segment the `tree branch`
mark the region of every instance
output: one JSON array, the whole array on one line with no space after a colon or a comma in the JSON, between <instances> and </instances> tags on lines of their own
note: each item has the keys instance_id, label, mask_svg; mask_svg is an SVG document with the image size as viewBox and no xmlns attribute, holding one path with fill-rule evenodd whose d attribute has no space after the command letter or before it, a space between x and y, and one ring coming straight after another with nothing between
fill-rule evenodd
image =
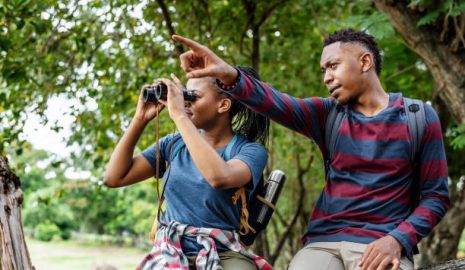
<instances>
[{"instance_id":1,"label":"tree branch","mask_svg":"<svg viewBox=\"0 0 465 270\"><path fill-rule=\"evenodd\" d=\"M278 242L274 251L270 257L271 264L274 264L283 247L285 242L289 236L302 210L303 206L303 201L305 193L305 188L303 179L305 174L308 172L308 169L311 165L314 159L314 155L311 156L306 166L302 168L300 154L297 154L296 157L297 179L298 179L300 193L299 191L298 204L296 210L293 217L287 226L285 231L282 235Z\"/></svg>"},{"instance_id":2,"label":"tree branch","mask_svg":"<svg viewBox=\"0 0 465 270\"><path fill-rule=\"evenodd\" d=\"M169 40L171 40L171 36L175 34L177 34L176 33L173 26L172 27L172 22L170 17L169 12L163 0L157 0L157 2L159 5L162 11L164 19L170 35ZM175 43L175 47L179 55L180 55L185 52L181 44L177 43Z\"/></svg>"}]
</instances>

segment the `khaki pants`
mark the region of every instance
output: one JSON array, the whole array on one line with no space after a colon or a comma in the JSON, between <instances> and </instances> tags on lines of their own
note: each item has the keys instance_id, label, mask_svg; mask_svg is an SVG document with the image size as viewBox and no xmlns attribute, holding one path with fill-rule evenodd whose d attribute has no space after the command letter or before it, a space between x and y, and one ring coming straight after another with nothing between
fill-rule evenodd
<instances>
[{"instance_id":1,"label":"khaki pants","mask_svg":"<svg viewBox=\"0 0 465 270\"><path fill-rule=\"evenodd\" d=\"M311 243L297 253L292 260L288 268L290 270L356 270L361 269L358 264L367 246L366 244L362 244L350 242L343 241L339 242L327 242ZM401 257L400 270L413 270L413 263L405 257Z\"/></svg>"},{"instance_id":2,"label":"khaki pants","mask_svg":"<svg viewBox=\"0 0 465 270\"><path fill-rule=\"evenodd\" d=\"M243 255L233 251L226 251L224 252L219 252L219 256L221 261L221 265L223 266L224 270L257 270L255 263L252 259L248 258ZM196 256L187 256L189 263L189 268L196 270L195 260L196 262Z\"/></svg>"}]
</instances>

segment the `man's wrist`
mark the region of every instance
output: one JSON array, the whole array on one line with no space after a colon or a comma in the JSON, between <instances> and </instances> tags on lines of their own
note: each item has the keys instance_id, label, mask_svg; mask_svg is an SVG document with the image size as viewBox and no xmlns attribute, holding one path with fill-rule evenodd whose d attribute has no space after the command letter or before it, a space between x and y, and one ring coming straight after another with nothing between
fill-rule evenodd
<instances>
[{"instance_id":1,"label":"man's wrist","mask_svg":"<svg viewBox=\"0 0 465 270\"><path fill-rule=\"evenodd\" d=\"M391 241L396 244L397 248L398 248L399 252L402 252L403 248L403 246L397 238L391 235L389 235L385 236L391 238Z\"/></svg>"},{"instance_id":2,"label":"man's wrist","mask_svg":"<svg viewBox=\"0 0 465 270\"><path fill-rule=\"evenodd\" d=\"M227 71L225 72L225 76L224 76L218 80L217 81L218 84L221 88L226 89L232 89L235 88L231 86L236 86L240 77L240 74L238 70L234 67L230 65L227 65Z\"/></svg>"}]
</instances>

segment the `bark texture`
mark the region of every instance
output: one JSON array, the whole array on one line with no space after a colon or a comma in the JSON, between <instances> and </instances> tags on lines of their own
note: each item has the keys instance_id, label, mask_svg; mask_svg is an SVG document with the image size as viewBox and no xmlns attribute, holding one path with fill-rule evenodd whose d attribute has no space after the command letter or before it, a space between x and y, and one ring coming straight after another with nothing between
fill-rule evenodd
<instances>
[{"instance_id":1,"label":"bark texture","mask_svg":"<svg viewBox=\"0 0 465 270\"><path fill-rule=\"evenodd\" d=\"M458 123L465 124L465 52L463 46L456 48L453 45L455 38L440 38L445 35L445 31L451 32L453 30L431 26L417 26L417 23L424 14L416 10L410 9L407 1L389 1L375 0L374 3L377 9L386 14L389 18L391 23L399 34L403 37L407 46L419 55L427 66L432 75L437 87L437 94L449 107L450 112ZM465 14L463 14L456 19L461 21L455 29L455 34L459 39L463 38L463 31L465 29L462 25L465 20ZM444 18L444 20L450 20L450 18Z\"/></svg>"},{"instance_id":2,"label":"bark texture","mask_svg":"<svg viewBox=\"0 0 465 270\"><path fill-rule=\"evenodd\" d=\"M8 161L6 157L0 156L0 270L26 270L33 269L25 241L21 220L21 205L23 197L23 194L20 188L20 180L11 170L8 165Z\"/></svg>"},{"instance_id":3,"label":"bark texture","mask_svg":"<svg viewBox=\"0 0 465 270\"><path fill-rule=\"evenodd\" d=\"M444 263L434 265L425 267L420 269L421 270L456 270L465 269L465 259L459 259L461 260L456 260L448 261Z\"/></svg>"}]
</instances>

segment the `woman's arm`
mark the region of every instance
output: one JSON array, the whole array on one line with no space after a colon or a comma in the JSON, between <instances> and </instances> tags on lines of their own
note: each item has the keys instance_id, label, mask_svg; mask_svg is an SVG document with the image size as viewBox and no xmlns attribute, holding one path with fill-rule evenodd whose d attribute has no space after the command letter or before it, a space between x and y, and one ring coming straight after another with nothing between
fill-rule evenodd
<instances>
[{"instance_id":1,"label":"woman's arm","mask_svg":"<svg viewBox=\"0 0 465 270\"><path fill-rule=\"evenodd\" d=\"M166 104L169 110L170 117L172 118L176 125L196 166L202 175L213 188L230 188L243 186L251 180L252 176L251 170L242 160L236 159L232 159L226 162L216 151L199 133L196 127L187 116L184 109L184 102L182 92L182 84L173 74L172 77L175 83L169 80L162 80L168 87L168 98Z\"/></svg>"},{"instance_id":2,"label":"woman's arm","mask_svg":"<svg viewBox=\"0 0 465 270\"><path fill-rule=\"evenodd\" d=\"M212 187L217 189L222 188L231 188L244 186L246 184L251 180L252 174L249 168L242 160L236 159L232 159L228 161L224 161L223 159L216 151L200 134L197 129L191 121L186 115L176 115L173 119L181 135L192 158L198 169L202 175Z\"/></svg>"},{"instance_id":3,"label":"woman's arm","mask_svg":"<svg viewBox=\"0 0 465 270\"><path fill-rule=\"evenodd\" d=\"M142 97L143 89L150 85L146 85L141 90L135 115L130 125L117 145L111 156L109 163L107 165L104 177L104 184L109 187L120 187L129 185L147 179L153 175L153 168L147 160L141 155L133 156L135 146L148 122L156 116L157 109L159 113L163 109L164 105L161 104L145 103Z\"/></svg>"}]
</instances>

